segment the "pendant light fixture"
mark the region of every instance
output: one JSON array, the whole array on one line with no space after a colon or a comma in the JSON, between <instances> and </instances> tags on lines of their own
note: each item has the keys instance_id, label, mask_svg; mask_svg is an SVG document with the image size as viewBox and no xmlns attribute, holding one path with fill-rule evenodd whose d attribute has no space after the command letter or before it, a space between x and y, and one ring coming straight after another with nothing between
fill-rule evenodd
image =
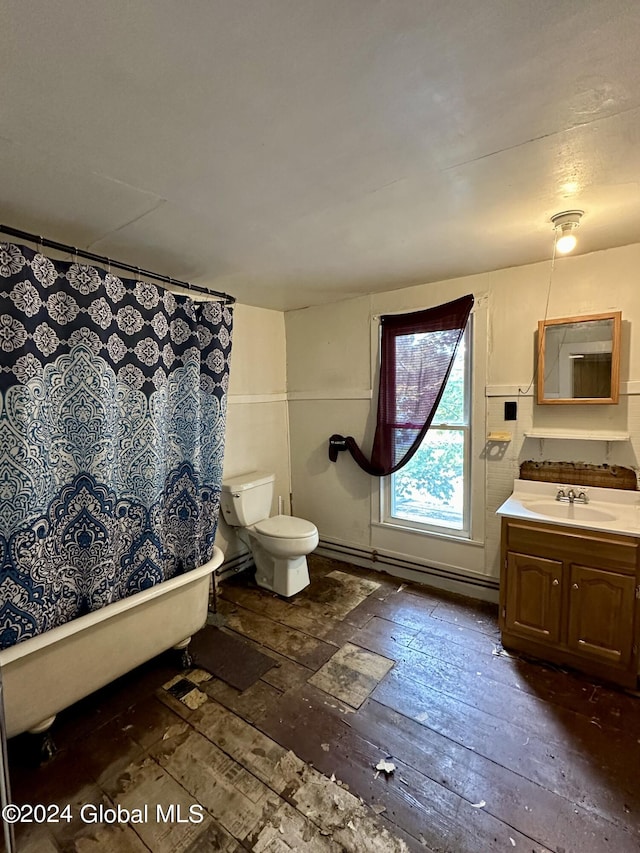
<instances>
[{"instance_id":1,"label":"pendant light fixture","mask_svg":"<svg viewBox=\"0 0 640 853\"><path fill-rule=\"evenodd\" d=\"M577 239L574 232L579 226L583 211L577 210L559 212L550 218L556 233L556 251L561 254L566 254L572 251L576 247Z\"/></svg>"}]
</instances>

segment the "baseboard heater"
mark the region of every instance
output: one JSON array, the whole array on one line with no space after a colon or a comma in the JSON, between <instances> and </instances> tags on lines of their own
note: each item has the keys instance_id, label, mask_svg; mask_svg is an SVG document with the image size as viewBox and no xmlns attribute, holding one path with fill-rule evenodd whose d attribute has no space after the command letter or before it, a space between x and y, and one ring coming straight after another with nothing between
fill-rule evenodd
<instances>
[{"instance_id":1,"label":"baseboard heater","mask_svg":"<svg viewBox=\"0 0 640 853\"><path fill-rule=\"evenodd\" d=\"M229 559L224 561L222 565L216 574L219 581L241 572L254 566L253 558L250 552L246 552L234 556Z\"/></svg>"},{"instance_id":2,"label":"baseboard heater","mask_svg":"<svg viewBox=\"0 0 640 853\"><path fill-rule=\"evenodd\" d=\"M418 561L400 557L375 550L333 542L321 538L317 550L326 554L325 556L340 555L344 558L351 558L355 561L365 562L374 568L384 566L418 572L424 576L431 577L453 582L470 587L495 591L499 590L499 583L498 579L466 575L447 569L431 566Z\"/></svg>"}]
</instances>

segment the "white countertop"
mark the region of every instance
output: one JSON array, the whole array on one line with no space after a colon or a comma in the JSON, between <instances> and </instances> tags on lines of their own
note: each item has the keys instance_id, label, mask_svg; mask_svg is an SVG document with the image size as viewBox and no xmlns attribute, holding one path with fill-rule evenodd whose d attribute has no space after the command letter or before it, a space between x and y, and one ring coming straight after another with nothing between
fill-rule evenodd
<instances>
[{"instance_id":1,"label":"white countertop","mask_svg":"<svg viewBox=\"0 0 640 853\"><path fill-rule=\"evenodd\" d=\"M552 523L557 525L640 536L640 491L634 491L593 487L576 486L569 483L550 483L515 479L513 493L495 512L499 515L524 520ZM565 494L572 488L576 495L583 491L587 496L589 501L586 505L576 500L573 504L555 499L559 489L563 489Z\"/></svg>"}]
</instances>

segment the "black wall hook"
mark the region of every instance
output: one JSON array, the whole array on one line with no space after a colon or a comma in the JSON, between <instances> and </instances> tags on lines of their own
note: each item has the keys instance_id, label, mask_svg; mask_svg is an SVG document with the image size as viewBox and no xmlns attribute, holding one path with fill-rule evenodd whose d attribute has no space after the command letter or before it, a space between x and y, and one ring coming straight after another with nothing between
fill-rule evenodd
<instances>
[{"instance_id":1,"label":"black wall hook","mask_svg":"<svg viewBox=\"0 0 640 853\"><path fill-rule=\"evenodd\" d=\"M347 441L344 436L337 434L333 434L329 440L329 457L330 461L335 462L337 461L338 453L347 450Z\"/></svg>"}]
</instances>

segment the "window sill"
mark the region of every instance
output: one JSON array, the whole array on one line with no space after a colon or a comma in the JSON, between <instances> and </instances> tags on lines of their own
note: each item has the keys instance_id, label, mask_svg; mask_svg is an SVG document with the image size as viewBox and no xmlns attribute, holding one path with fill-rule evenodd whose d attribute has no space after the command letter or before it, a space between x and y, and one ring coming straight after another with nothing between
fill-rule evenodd
<instances>
[{"instance_id":1,"label":"window sill","mask_svg":"<svg viewBox=\"0 0 640 853\"><path fill-rule=\"evenodd\" d=\"M383 521L372 521L371 526L391 531L391 530L415 535L425 537L468 545L472 547L484 547L485 543L482 541L473 539L463 536L459 536L448 533L442 533L432 530L421 529L404 525L400 523Z\"/></svg>"}]
</instances>

